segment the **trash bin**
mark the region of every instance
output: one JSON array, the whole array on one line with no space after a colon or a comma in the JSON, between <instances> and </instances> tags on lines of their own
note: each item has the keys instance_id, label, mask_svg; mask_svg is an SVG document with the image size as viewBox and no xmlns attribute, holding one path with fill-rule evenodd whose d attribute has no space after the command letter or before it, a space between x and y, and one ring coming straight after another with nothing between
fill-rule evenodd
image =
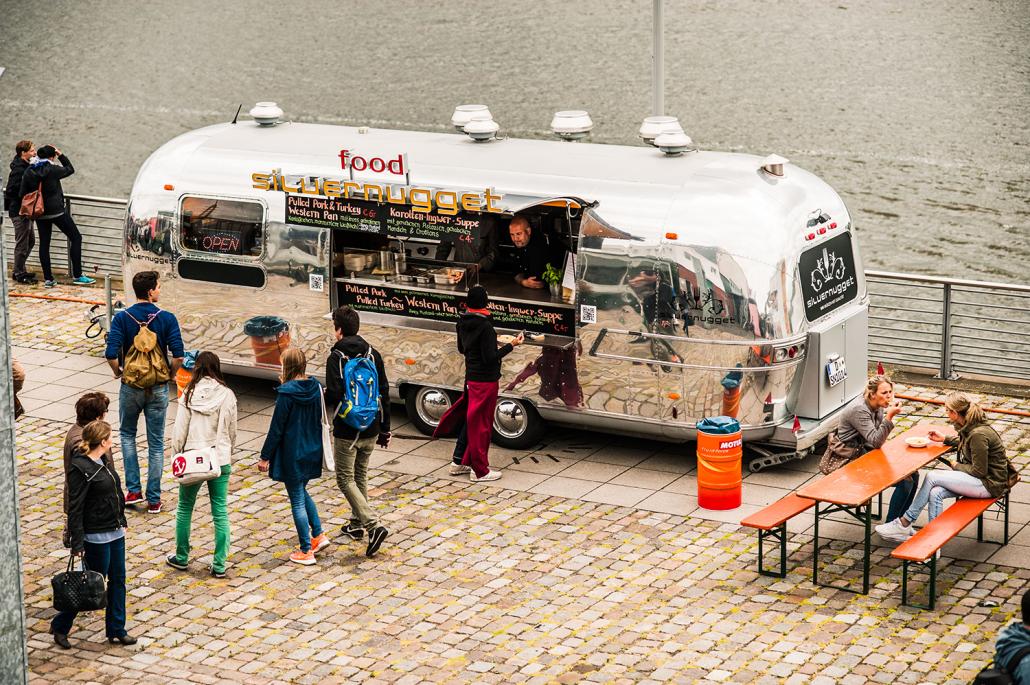
<instances>
[{"instance_id":1,"label":"trash bin","mask_svg":"<svg viewBox=\"0 0 1030 685\"><path fill-rule=\"evenodd\" d=\"M177 397L181 397L191 380L193 375L192 371L194 367L199 350L186 351L182 364L175 374L175 380L177 387Z\"/></svg>"},{"instance_id":2,"label":"trash bin","mask_svg":"<svg viewBox=\"0 0 1030 685\"><path fill-rule=\"evenodd\" d=\"M734 509L740 506L742 497L742 434L739 423L736 419L725 416L705 418L697 424L698 490L698 503L700 507L712 510Z\"/></svg>"},{"instance_id":3,"label":"trash bin","mask_svg":"<svg viewBox=\"0 0 1030 685\"><path fill-rule=\"evenodd\" d=\"M262 315L253 317L245 322L243 330L245 335L249 335L256 360L260 364L281 365L281 353L290 345L290 336L289 323L280 317L271 315Z\"/></svg>"}]
</instances>

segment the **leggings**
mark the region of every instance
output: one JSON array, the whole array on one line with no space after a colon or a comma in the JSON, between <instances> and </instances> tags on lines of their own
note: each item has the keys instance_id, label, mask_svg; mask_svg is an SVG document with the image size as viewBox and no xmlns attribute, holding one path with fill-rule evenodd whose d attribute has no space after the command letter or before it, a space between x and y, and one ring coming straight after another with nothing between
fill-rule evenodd
<instances>
[{"instance_id":1,"label":"leggings","mask_svg":"<svg viewBox=\"0 0 1030 685\"><path fill-rule=\"evenodd\" d=\"M70 214L66 212L58 216L47 219L40 218L36 220L37 228L39 235L39 257L45 280L54 280L50 256L50 246L52 234L52 229L55 225L67 238L71 258L72 278L79 278L82 274L81 254L82 236Z\"/></svg>"}]
</instances>

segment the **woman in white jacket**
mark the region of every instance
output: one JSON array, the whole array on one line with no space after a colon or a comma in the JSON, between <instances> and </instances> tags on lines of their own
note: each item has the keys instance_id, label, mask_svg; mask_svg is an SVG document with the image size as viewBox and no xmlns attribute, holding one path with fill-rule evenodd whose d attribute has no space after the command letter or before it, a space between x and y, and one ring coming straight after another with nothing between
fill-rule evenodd
<instances>
[{"instance_id":1,"label":"woman in white jacket","mask_svg":"<svg viewBox=\"0 0 1030 685\"><path fill-rule=\"evenodd\" d=\"M202 351L197 357L192 379L180 398L174 429L172 448L174 454L196 449L214 447L214 462L221 470L221 476L207 481L215 535L215 546L211 574L217 578L225 578L225 567L230 544L230 530L227 506L231 456L236 444L237 422L237 403L235 395L227 386L220 370L220 360L213 352ZM198 492L203 482L189 485L180 485L176 518L176 553L167 557L167 564L179 570L187 570L189 560L191 519Z\"/></svg>"}]
</instances>

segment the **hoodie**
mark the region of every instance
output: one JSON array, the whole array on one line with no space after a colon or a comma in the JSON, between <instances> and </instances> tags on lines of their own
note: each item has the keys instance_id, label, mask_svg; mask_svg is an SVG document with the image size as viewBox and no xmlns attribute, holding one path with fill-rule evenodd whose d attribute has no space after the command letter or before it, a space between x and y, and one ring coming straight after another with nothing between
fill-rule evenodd
<instances>
[{"instance_id":1,"label":"hoodie","mask_svg":"<svg viewBox=\"0 0 1030 685\"><path fill-rule=\"evenodd\" d=\"M1015 620L1001 631L996 642L996 650L994 662L996 667L1008 668L1009 663L1019 650L1025 648L1030 648L1030 629L1019 620ZM1017 685L1030 685L1030 655L1023 657L1017 666L1010 674Z\"/></svg>"},{"instance_id":2,"label":"hoodie","mask_svg":"<svg viewBox=\"0 0 1030 685\"><path fill-rule=\"evenodd\" d=\"M466 357L466 381L479 382L496 382L501 378L501 360L514 349L510 342L498 348L496 332L490 317L477 313L467 312L462 314L456 326L458 351Z\"/></svg>"},{"instance_id":3,"label":"hoodie","mask_svg":"<svg viewBox=\"0 0 1030 685\"><path fill-rule=\"evenodd\" d=\"M60 180L73 174L74 170L67 156L62 154L58 158L62 165L54 165L50 160L42 159L31 165L24 172L21 183L20 194L22 198L28 193L37 190L41 183L44 202L44 214L38 218L47 219L55 218L65 213L65 201Z\"/></svg>"},{"instance_id":4,"label":"hoodie","mask_svg":"<svg viewBox=\"0 0 1030 685\"><path fill-rule=\"evenodd\" d=\"M381 355L366 341L358 335L344 337L335 343L326 364L326 384L325 399L327 411L333 416L333 435L337 438L352 440L356 437L367 438L390 432L390 400L389 385ZM355 429L347 425L336 414L344 393L341 378L341 363L346 364L339 354L351 359L366 355L371 348L373 360L378 374L378 382L380 397L380 413L378 418L364 431L358 437Z\"/></svg>"},{"instance_id":5,"label":"hoodie","mask_svg":"<svg viewBox=\"0 0 1030 685\"><path fill-rule=\"evenodd\" d=\"M188 407L185 392L179 399L171 446L174 453L215 446L215 464L220 467L230 465L232 453L236 447L237 427L237 402L234 393L227 387L208 376L198 381L192 392Z\"/></svg>"},{"instance_id":6,"label":"hoodie","mask_svg":"<svg viewBox=\"0 0 1030 685\"><path fill-rule=\"evenodd\" d=\"M12 219L19 216L21 201L22 197L21 192L21 183L25 170L29 168L29 163L22 159L20 155L15 155L10 164L10 172L4 192L4 209Z\"/></svg>"},{"instance_id":7,"label":"hoodie","mask_svg":"<svg viewBox=\"0 0 1030 685\"><path fill-rule=\"evenodd\" d=\"M304 482L321 476L322 456L322 386L316 379L309 377L302 380L292 380L278 386L276 403L265 442L262 448L260 458L270 463L269 474L272 479L281 482Z\"/></svg>"}]
</instances>

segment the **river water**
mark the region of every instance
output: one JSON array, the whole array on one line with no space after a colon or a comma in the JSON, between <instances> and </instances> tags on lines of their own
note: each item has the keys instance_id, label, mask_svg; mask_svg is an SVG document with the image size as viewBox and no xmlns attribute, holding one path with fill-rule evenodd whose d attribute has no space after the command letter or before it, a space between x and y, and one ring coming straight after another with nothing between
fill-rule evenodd
<instances>
[{"instance_id":1,"label":"river water","mask_svg":"<svg viewBox=\"0 0 1030 685\"><path fill-rule=\"evenodd\" d=\"M636 130L651 108L651 3L646 0L495 2L379 2L360 0L331 4L212 3L206 0L143 3L120 0L0 1L0 147L6 161L19 138L55 144L71 156L78 173L64 185L72 193L126 197L139 166L154 149L180 132L232 118L238 104L277 100L292 120L438 131L449 130L450 111L459 103L486 102L508 135L546 138L551 114L558 109L587 108L595 122L593 142L637 145ZM841 194L852 211L869 268L1026 283L1030 273L1030 2L950 0L713 1L666 1L666 109L703 148L785 156L829 181Z\"/></svg>"}]
</instances>

